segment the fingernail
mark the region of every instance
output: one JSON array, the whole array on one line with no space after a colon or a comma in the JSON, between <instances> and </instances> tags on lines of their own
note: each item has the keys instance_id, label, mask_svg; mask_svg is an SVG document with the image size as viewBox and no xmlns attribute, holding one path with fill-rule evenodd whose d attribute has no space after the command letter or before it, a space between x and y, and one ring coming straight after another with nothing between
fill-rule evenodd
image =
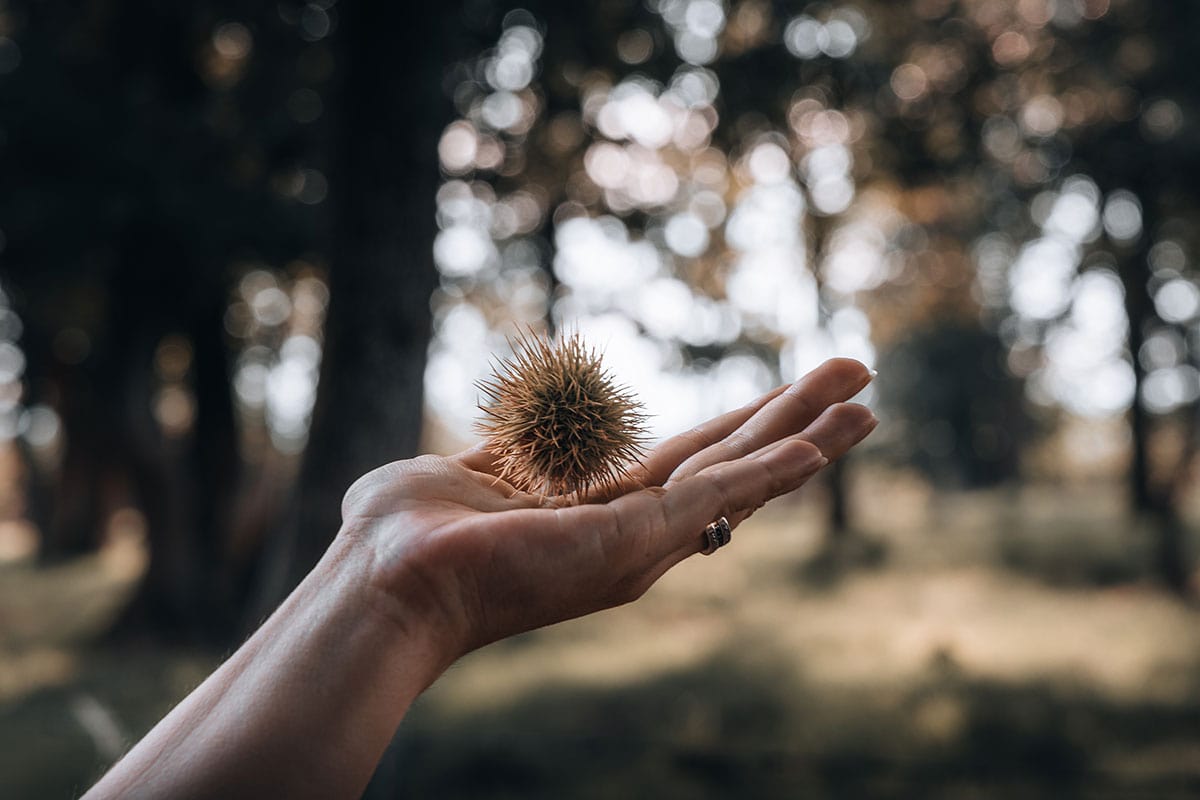
<instances>
[{"instance_id":1,"label":"fingernail","mask_svg":"<svg viewBox=\"0 0 1200 800\"><path fill-rule=\"evenodd\" d=\"M805 468L806 470L814 473L825 467L829 463L829 459L822 454L820 454L814 459L807 459L805 463Z\"/></svg>"},{"instance_id":2,"label":"fingernail","mask_svg":"<svg viewBox=\"0 0 1200 800\"><path fill-rule=\"evenodd\" d=\"M868 371L869 377L869 381L876 378L878 374L878 370L871 367Z\"/></svg>"},{"instance_id":3,"label":"fingernail","mask_svg":"<svg viewBox=\"0 0 1200 800\"><path fill-rule=\"evenodd\" d=\"M798 460L790 460L794 467L803 471L806 473L818 471L827 464L829 460L819 451L815 453L810 452L804 457ZM781 451L787 448L780 448Z\"/></svg>"}]
</instances>

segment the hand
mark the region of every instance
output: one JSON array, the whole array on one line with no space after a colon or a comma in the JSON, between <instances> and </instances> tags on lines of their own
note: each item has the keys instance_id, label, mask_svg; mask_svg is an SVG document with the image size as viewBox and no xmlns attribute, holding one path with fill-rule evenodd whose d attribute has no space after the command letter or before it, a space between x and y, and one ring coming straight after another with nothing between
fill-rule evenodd
<instances>
[{"instance_id":1,"label":"hand","mask_svg":"<svg viewBox=\"0 0 1200 800\"><path fill-rule=\"evenodd\" d=\"M371 553L371 586L378 591L387 612L408 629L422 627L446 665L468 651L504 637L634 600L675 564L702 549L702 528L724 514L734 526L770 499L800 487L827 462L838 458L875 428L876 418L863 406L844 403L870 382L871 374L857 361L835 358L794 384L779 388L747 406L718 417L655 448L633 472L629 486L606 502L560 508L553 500L522 492L496 477L490 455L480 446L451 457L426 456L395 462L368 473L351 487L344 500L342 538Z\"/></svg>"},{"instance_id":2,"label":"hand","mask_svg":"<svg viewBox=\"0 0 1200 800\"><path fill-rule=\"evenodd\" d=\"M700 550L704 525L723 514L736 524L771 498L794 489L869 433L876 421L865 407L843 403L869 382L868 371L855 361L833 360L799 381L662 444L646 457L623 491L603 502L569 508L517 490L495 477L491 458L479 447L451 458L425 457L391 464L367 474L349 489L343 504L344 528L319 564L252 637L167 716L88 793L87 798L166 797L358 797L412 701L459 656L492 640L636 599L675 563Z\"/></svg>"}]
</instances>

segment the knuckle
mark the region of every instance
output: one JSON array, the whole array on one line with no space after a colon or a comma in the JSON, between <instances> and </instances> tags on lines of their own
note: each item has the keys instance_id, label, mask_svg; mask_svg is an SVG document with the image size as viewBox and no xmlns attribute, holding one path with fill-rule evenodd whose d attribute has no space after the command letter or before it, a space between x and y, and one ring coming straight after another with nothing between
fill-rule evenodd
<instances>
[{"instance_id":1,"label":"knuckle","mask_svg":"<svg viewBox=\"0 0 1200 800\"><path fill-rule=\"evenodd\" d=\"M744 429L740 428L727 436L722 442L714 446L718 448L723 461L727 456L736 455L749 451L751 443L753 439L752 435Z\"/></svg>"},{"instance_id":2,"label":"knuckle","mask_svg":"<svg viewBox=\"0 0 1200 800\"><path fill-rule=\"evenodd\" d=\"M717 470L701 472L697 477L701 478L717 498L720 512L726 515L733 510L731 492L721 472Z\"/></svg>"},{"instance_id":3,"label":"knuckle","mask_svg":"<svg viewBox=\"0 0 1200 800\"><path fill-rule=\"evenodd\" d=\"M767 497L774 497L785 492L789 488L786 479L776 470L769 465L757 460L754 464L762 479L760 483L768 488ZM767 498L762 498L755 501L761 505Z\"/></svg>"},{"instance_id":4,"label":"knuckle","mask_svg":"<svg viewBox=\"0 0 1200 800\"><path fill-rule=\"evenodd\" d=\"M762 507L768 500L791 491L796 487L792 480L788 479L787 475L771 462L764 459L756 459L749 463L749 468L756 470L755 486L765 487L766 491L755 492L753 497L749 499L751 505ZM800 450L800 445L796 443L784 443L783 447L790 447L794 450Z\"/></svg>"},{"instance_id":5,"label":"knuckle","mask_svg":"<svg viewBox=\"0 0 1200 800\"><path fill-rule=\"evenodd\" d=\"M784 393L784 397L787 401L792 411L796 416L803 417L811 414L816 410L816 406L809 394L812 389L801 384L792 384Z\"/></svg>"},{"instance_id":6,"label":"knuckle","mask_svg":"<svg viewBox=\"0 0 1200 800\"><path fill-rule=\"evenodd\" d=\"M708 447L712 444L711 437L700 427L695 427L681 434L680 438L692 445L698 450Z\"/></svg>"},{"instance_id":7,"label":"knuckle","mask_svg":"<svg viewBox=\"0 0 1200 800\"><path fill-rule=\"evenodd\" d=\"M654 503L655 511L651 534L656 538L666 536L670 530L670 521L668 517L666 508L663 502Z\"/></svg>"}]
</instances>

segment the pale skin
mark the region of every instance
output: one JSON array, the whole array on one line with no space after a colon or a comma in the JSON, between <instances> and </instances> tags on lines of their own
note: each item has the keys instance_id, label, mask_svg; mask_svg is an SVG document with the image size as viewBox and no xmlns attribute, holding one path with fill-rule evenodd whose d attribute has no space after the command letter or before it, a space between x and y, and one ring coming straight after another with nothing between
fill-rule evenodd
<instances>
[{"instance_id":1,"label":"pale skin","mask_svg":"<svg viewBox=\"0 0 1200 800\"><path fill-rule=\"evenodd\" d=\"M86 798L353 798L361 795L377 763L412 702L461 656L494 640L636 600L668 570L701 549L703 526L724 514L735 526L768 500L794 490L865 437L877 423L869 409L845 402L870 382L870 372L855 360L833 359L800 380L662 443L635 469L628 486L605 502L569 507L516 490L493 475L491 458L480 447L449 457L427 456L388 464L361 477L344 496L342 528L322 560L263 626L228 660L153 729L86 794Z\"/></svg>"}]
</instances>

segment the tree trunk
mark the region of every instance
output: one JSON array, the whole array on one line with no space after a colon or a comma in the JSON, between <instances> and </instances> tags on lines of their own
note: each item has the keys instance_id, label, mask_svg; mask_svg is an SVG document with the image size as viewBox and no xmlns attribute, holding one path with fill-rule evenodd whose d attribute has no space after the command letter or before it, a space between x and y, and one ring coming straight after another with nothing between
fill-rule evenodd
<instances>
[{"instance_id":1,"label":"tree trunk","mask_svg":"<svg viewBox=\"0 0 1200 800\"><path fill-rule=\"evenodd\" d=\"M431 325L429 302L436 280L431 247L436 232L434 199L439 183L436 142L451 113L442 91L446 21L454 19L443 7L426 4L371 3L342 6L335 40L341 83L333 110L338 116L330 197L335 214L330 275L330 295L321 378L309 441L293 502L268 549L250 624L275 607L315 564L339 529L341 500L349 485L362 474L385 463L415 455L421 431L424 369Z\"/></svg>"},{"instance_id":2,"label":"tree trunk","mask_svg":"<svg viewBox=\"0 0 1200 800\"><path fill-rule=\"evenodd\" d=\"M148 630L160 637L226 642L238 632L238 620L229 607L232 600L218 579L223 548L228 536L230 499L238 480L236 437L228 359L222 334L226 296L222 283L208 280L202 263L186 263L169 275L159 268L166 253L183 253L184 247L152 221L133 226L127 233L120 264L108 291L114 303L110 316L111 341L102 368L114 372L118 385L105 402L109 414L105 425L125 457L131 498L146 516L150 559L145 579L121 622L118 633L138 635ZM195 413L189 430L173 436L166 435L151 414L157 380L153 371L155 349L166 335L183 335L193 348L188 383L193 391Z\"/></svg>"},{"instance_id":3,"label":"tree trunk","mask_svg":"<svg viewBox=\"0 0 1200 800\"><path fill-rule=\"evenodd\" d=\"M1134 375L1134 397L1128 413L1132 446L1129 480L1130 501L1134 512L1139 514L1153 512L1156 503L1155 493L1151 484L1148 449L1151 430L1150 416L1142 404L1140 396L1146 373L1138 357L1145 339L1142 322L1153 315L1153 303L1148 291L1146 261L1150 231L1144 231L1139 245L1120 254L1120 276L1124 289L1125 310L1128 322L1128 343Z\"/></svg>"},{"instance_id":4,"label":"tree trunk","mask_svg":"<svg viewBox=\"0 0 1200 800\"><path fill-rule=\"evenodd\" d=\"M1153 429L1151 417L1141 401L1141 390L1146 374L1139 357L1145 339L1143 326L1146 320L1155 319L1154 307L1148 284L1149 276L1148 259L1158 222L1156 199L1143 179L1130 181L1130 186L1143 201L1143 229L1137 244L1120 253L1119 271L1125 294L1125 307L1129 327L1128 342L1135 379L1134 395L1128 414L1131 435L1130 500L1134 515L1150 522L1154 538L1154 566L1159 579L1173 591L1181 593L1187 591L1188 579L1184 549L1185 533L1177 508L1174 479L1156 483L1150 467L1150 439ZM1186 469L1187 463L1181 463L1177 469Z\"/></svg>"},{"instance_id":5,"label":"tree trunk","mask_svg":"<svg viewBox=\"0 0 1200 800\"><path fill-rule=\"evenodd\" d=\"M821 472L828 489L828 547L844 539L851 528L850 511L846 481L846 460L852 456L848 454ZM835 222L828 218L810 214L810 242L813 276L817 283L820 301L819 318L821 327L826 328L830 314L824 297L825 291L822 283L821 266Z\"/></svg>"},{"instance_id":6,"label":"tree trunk","mask_svg":"<svg viewBox=\"0 0 1200 800\"><path fill-rule=\"evenodd\" d=\"M233 400L230 355L225 342L223 320L229 298L220 285L209 288L196 310L189 335L193 349L192 381L196 400L196 414L186 462L194 485L194 526L197 534L194 549L203 588L201 626L205 633L217 641L227 641L240 632L240 610L247 588L238 581L243 564L231 552L234 500L240 482L242 465L237 446L237 427Z\"/></svg>"}]
</instances>

